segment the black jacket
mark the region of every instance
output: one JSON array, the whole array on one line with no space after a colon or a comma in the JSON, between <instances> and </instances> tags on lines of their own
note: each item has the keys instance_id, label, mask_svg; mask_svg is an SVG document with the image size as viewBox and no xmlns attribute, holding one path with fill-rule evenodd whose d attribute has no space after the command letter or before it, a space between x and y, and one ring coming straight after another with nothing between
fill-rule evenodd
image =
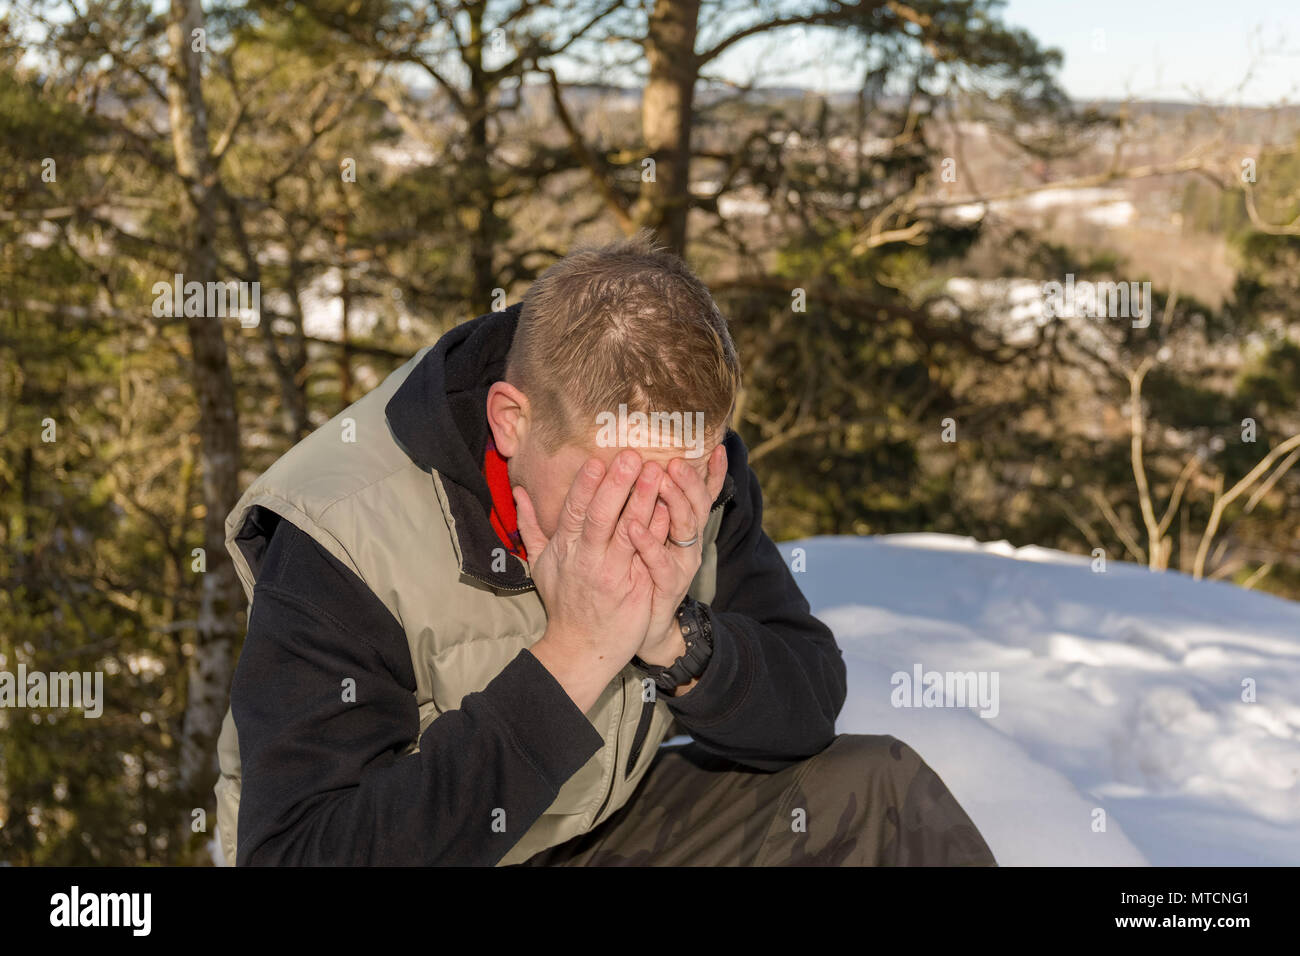
<instances>
[{"instance_id":1,"label":"black jacket","mask_svg":"<svg viewBox=\"0 0 1300 956\"><path fill-rule=\"evenodd\" d=\"M231 690L242 765L238 864L496 864L551 803L563 784L604 744L601 736L541 663L526 649L480 692L467 695L459 709L445 712L424 731L417 754L401 755L418 730L414 675L407 638L398 622L361 580L296 526L259 509L248 520L260 530L258 554L244 550L257 577L249 627ZM678 726L702 747L759 770L777 770L819 752L829 744L846 694L846 669L832 633L814 617L775 545L763 531L761 492L737 433L725 437L729 463L718 541L717 589L711 608L715 650L703 676L686 697L665 698ZM392 434L414 462L441 472L460 533L495 543L489 517L491 497L479 468L486 445L485 394L500 377L518 313L517 306L464 323L438 341L391 399L386 411ZM355 677L362 703L342 710L320 687L337 687L341 676ZM501 807L523 825L504 835L483 824L485 808ZM528 582L523 564L512 558L521 582ZM469 548L464 553L490 554L491 547Z\"/></svg>"}]
</instances>

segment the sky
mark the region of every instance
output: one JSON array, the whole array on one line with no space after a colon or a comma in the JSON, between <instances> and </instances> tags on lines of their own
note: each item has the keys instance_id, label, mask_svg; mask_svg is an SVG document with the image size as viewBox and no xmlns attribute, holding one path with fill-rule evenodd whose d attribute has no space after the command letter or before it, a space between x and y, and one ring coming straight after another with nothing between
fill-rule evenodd
<instances>
[{"instance_id":1,"label":"sky","mask_svg":"<svg viewBox=\"0 0 1300 956\"><path fill-rule=\"evenodd\" d=\"M1002 9L1003 22L1028 30L1043 46L1058 48L1065 56L1059 79L1074 100L1135 99L1261 106L1275 105L1281 101L1300 102L1300 0L1009 0ZM759 75L761 85L799 86L824 92L854 89L861 70L846 68L844 45L835 30L810 27L802 37L796 29L738 44L718 62L718 72L738 82Z\"/></svg>"},{"instance_id":2,"label":"sky","mask_svg":"<svg viewBox=\"0 0 1300 956\"><path fill-rule=\"evenodd\" d=\"M1057 47L1066 55L1061 77L1063 87L1076 99L1137 98L1186 101L1204 98L1217 102L1269 105L1281 100L1300 101L1300 0L1037 0L1010 0L1002 13L1005 22L1028 29L1045 45Z\"/></svg>"}]
</instances>

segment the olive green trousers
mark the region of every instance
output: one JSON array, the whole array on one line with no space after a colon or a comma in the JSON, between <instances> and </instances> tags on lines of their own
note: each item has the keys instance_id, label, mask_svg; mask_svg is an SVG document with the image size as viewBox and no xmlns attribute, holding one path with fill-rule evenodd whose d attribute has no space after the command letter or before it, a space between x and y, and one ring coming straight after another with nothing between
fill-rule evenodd
<instances>
[{"instance_id":1,"label":"olive green trousers","mask_svg":"<svg viewBox=\"0 0 1300 956\"><path fill-rule=\"evenodd\" d=\"M937 774L905 743L892 736L841 734L822 752L777 772L764 772L709 753L695 743L661 748L632 798L611 817L587 833L539 853L520 865L808 866L997 866L996 861L980 833Z\"/></svg>"}]
</instances>

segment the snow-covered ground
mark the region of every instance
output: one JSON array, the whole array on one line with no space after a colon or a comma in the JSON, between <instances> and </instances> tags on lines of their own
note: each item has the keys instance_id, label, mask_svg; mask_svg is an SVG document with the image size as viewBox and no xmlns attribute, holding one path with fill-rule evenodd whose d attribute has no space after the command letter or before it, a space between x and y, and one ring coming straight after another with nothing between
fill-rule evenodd
<instances>
[{"instance_id":1,"label":"snow-covered ground","mask_svg":"<svg viewBox=\"0 0 1300 956\"><path fill-rule=\"evenodd\" d=\"M1003 865L1300 865L1300 604L1231 586L1113 561L1099 574L1088 557L929 533L867 538L831 537L783 543L780 550L791 563L814 612L834 630L848 664L849 696L836 727L841 732L895 735L916 749L953 790ZM989 692L996 677L996 707L895 707L904 690L895 674L912 674L923 671L983 674Z\"/></svg>"}]
</instances>

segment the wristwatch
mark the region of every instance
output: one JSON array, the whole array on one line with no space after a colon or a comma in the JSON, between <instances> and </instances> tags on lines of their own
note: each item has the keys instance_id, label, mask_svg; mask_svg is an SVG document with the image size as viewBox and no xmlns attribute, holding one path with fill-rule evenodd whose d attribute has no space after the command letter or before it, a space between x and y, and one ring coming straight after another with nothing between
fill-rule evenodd
<instances>
[{"instance_id":1,"label":"wristwatch","mask_svg":"<svg viewBox=\"0 0 1300 956\"><path fill-rule=\"evenodd\" d=\"M673 664L667 667L649 664L634 656L632 663L642 671L652 676L659 691L672 696L677 687L684 685L701 676L711 656L713 648L711 620L706 606L688 595L682 602L676 613L676 619L687 649Z\"/></svg>"}]
</instances>

